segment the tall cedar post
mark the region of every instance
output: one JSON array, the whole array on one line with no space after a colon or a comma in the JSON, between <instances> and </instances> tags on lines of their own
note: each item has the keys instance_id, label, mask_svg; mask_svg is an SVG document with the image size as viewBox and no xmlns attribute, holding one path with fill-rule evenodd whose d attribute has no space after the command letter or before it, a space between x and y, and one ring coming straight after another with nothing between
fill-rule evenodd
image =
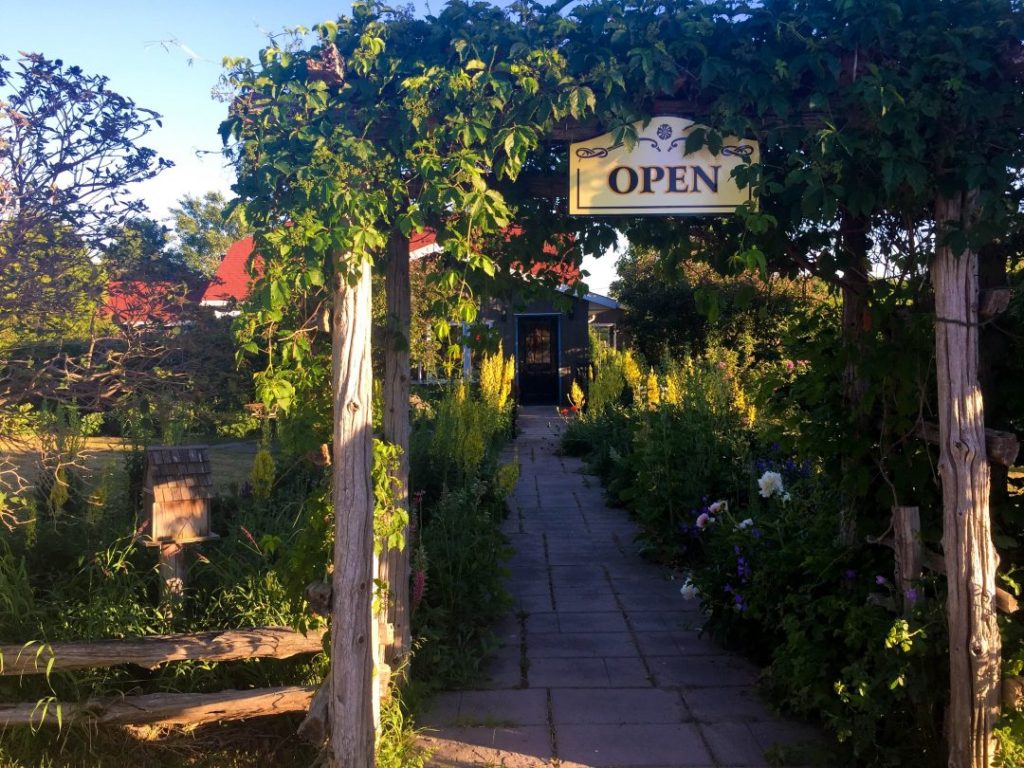
<instances>
[{"instance_id":1,"label":"tall cedar post","mask_svg":"<svg viewBox=\"0 0 1024 768\"><path fill-rule=\"evenodd\" d=\"M409 239L394 229L389 237L385 283L387 310L387 332L385 343L383 396L384 400L383 429L384 440L401 448L395 492L397 506L409 512L410 365L411 301ZM410 547L408 527L402 532L407 544L402 550L392 549L381 553L378 576L389 588L387 619L393 630L393 640L388 645L385 659L393 668L411 649L410 608Z\"/></svg>"},{"instance_id":2,"label":"tall cedar post","mask_svg":"<svg viewBox=\"0 0 1024 768\"><path fill-rule=\"evenodd\" d=\"M840 225L841 262L844 272L842 284L842 339L847 358L842 380L844 401L848 411L856 414L860 434L871 434L869 420L863 410L863 403L867 390L867 379L862 370L862 351L864 347L865 325L869 304L870 282L869 247L866 221L844 210ZM853 546L857 539L857 525L858 511L853 501L847 499L841 512L840 529L840 541L846 546ZM847 456L843 464L851 464L853 460ZM844 474L854 468L846 465Z\"/></svg>"},{"instance_id":3,"label":"tall cedar post","mask_svg":"<svg viewBox=\"0 0 1024 768\"><path fill-rule=\"evenodd\" d=\"M942 241L947 228L968 223L973 202L969 195L937 198L935 206L937 230L936 250L932 273L935 294L937 379L940 434L939 472L943 491L943 544L948 584L947 601L950 669L949 768L988 768L993 758L992 730L999 708L1000 639L996 616L996 576L997 556L992 540L989 513L990 484L985 441L983 402L978 380L979 349L977 255L969 249L957 254Z\"/></svg>"},{"instance_id":4,"label":"tall cedar post","mask_svg":"<svg viewBox=\"0 0 1024 768\"><path fill-rule=\"evenodd\" d=\"M332 322L333 466L333 507L335 514L335 534L331 636L331 674L330 737L333 765L337 768L366 768L374 764L375 728L373 716L373 631L371 612L373 585L373 524L374 500L371 476L372 458L371 273L368 261L355 268L355 280L346 282L342 255L336 255Z\"/></svg>"},{"instance_id":5,"label":"tall cedar post","mask_svg":"<svg viewBox=\"0 0 1024 768\"><path fill-rule=\"evenodd\" d=\"M894 507L892 511L892 522L896 565L895 584L899 590L905 616L911 614L914 602L908 597L915 583L921 576L923 565L923 546L920 534L920 513L918 507Z\"/></svg>"}]
</instances>

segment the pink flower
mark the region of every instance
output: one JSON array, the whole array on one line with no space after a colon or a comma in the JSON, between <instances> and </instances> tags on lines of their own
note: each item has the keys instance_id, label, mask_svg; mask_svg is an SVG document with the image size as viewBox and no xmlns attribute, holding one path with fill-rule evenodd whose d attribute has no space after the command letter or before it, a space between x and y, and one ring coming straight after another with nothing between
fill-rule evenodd
<instances>
[{"instance_id":1,"label":"pink flower","mask_svg":"<svg viewBox=\"0 0 1024 768\"><path fill-rule=\"evenodd\" d=\"M711 521L710 516L706 513L701 513L696 520L696 524L697 528L702 530L706 528Z\"/></svg>"},{"instance_id":2,"label":"pink flower","mask_svg":"<svg viewBox=\"0 0 1024 768\"><path fill-rule=\"evenodd\" d=\"M415 610L420 604L425 594L426 578L426 574L425 570L419 569L414 573L413 578L412 593L411 597L412 607Z\"/></svg>"},{"instance_id":3,"label":"pink flower","mask_svg":"<svg viewBox=\"0 0 1024 768\"><path fill-rule=\"evenodd\" d=\"M784 363L785 369L786 367L787 372L792 372L796 366L794 362L790 360L786 360Z\"/></svg>"}]
</instances>

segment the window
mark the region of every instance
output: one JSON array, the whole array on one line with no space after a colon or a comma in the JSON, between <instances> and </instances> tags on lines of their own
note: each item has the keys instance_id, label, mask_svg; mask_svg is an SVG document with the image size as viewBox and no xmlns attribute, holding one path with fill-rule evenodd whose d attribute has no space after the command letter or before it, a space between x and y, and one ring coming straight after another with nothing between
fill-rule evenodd
<instances>
[{"instance_id":1,"label":"window","mask_svg":"<svg viewBox=\"0 0 1024 768\"><path fill-rule=\"evenodd\" d=\"M601 324L593 323L590 327L595 336L605 347L614 348L615 342L614 324Z\"/></svg>"},{"instance_id":2,"label":"window","mask_svg":"<svg viewBox=\"0 0 1024 768\"><path fill-rule=\"evenodd\" d=\"M532 365L551 365L552 359L551 327L535 326L529 330L525 338L526 353L525 362Z\"/></svg>"}]
</instances>

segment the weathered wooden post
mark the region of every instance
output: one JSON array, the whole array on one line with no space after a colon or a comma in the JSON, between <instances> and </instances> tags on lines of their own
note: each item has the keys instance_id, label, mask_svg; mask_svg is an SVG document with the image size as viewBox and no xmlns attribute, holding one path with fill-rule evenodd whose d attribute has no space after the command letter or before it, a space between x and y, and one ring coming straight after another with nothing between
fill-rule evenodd
<instances>
[{"instance_id":1,"label":"weathered wooden post","mask_svg":"<svg viewBox=\"0 0 1024 768\"><path fill-rule=\"evenodd\" d=\"M950 669L949 768L988 768L994 753L992 730L999 711L1000 636L996 618L996 569L998 560L992 539L989 512L990 483L986 449L983 404L978 378L979 351L977 255L968 248L957 253L945 240L950 230L970 223L972 195L937 198L935 205L936 245L932 276L935 294L937 375L940 440L939 472L943 491L943 544L948 584L947 601Z\"/></svg>"},{"instance_id":2,"label":"weathered wooden post","mask_svg":"<svg viewBox=\"0 0 1024 768\"><path fill-rule=\"evenodd\" d=\"M362 257L359 264L350 264L351 257L335 253L332 318L333 470L332 496L335 519L331 636L330 745L333 765L342 768L364 768L374 765L375 729L372 705L374 648L371 608L373 593L373 524L374 502L371 474L372 460L371 275L370 264Z\"/></svg>"},{"instance_id":3,"label":"weathered wooden post","mask_svg":"<svg viewBox=\"0 0 1024 768\"><path fill-rule=\"evenodd\" d=\"M383 434L384 440L398 446L400 450L397 481L395 485L395 504L404 511L409 512L409 457L410 347L411 303L409 239L395 229L389 237L386 269L387 330L385 354ZM385 661L394 667L411 649L409 578L410 574L409 526L402 532L406 542L404 549L393 549L382 552L377 576L389 586L387 621L391 626L392 639L388 646Z\"/></svg>"},{"instance_id":4,"label":"weathered wooden post","mask_svg":"<svg viewBox=\"0 0 1024 768\"><path fill-rule=\"evenodd\" d=\"M905 615L910 613L913 601L907 597L913 587L913 582L921 576L923 565L923 547L920 536L920 513L918 507L894 507L892 518L896 567L895 583L900 592Z\"/></svg>"}]
</instances>

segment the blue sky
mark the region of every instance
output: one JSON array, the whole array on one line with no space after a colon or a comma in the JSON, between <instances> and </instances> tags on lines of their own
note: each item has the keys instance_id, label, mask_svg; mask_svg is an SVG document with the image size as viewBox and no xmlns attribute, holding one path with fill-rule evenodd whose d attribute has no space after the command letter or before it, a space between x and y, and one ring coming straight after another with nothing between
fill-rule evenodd
<instances>
[{"instance_id":1,"label":"blue sky","mask_svg":"<svg viewBox=\"0 0 1024 768\"><path fill-rule=\"evenodd\" d=\"M78 1L70 0L0 1L0 53L15 59L18 51L35 52L80 66L89 73L107 75L112 89L163 116L163 126L149 135L147 143L176 166L136 189L155 217L163 219L183 194L200 194L213 188L229 195L233 174L216 153L220 146L217 129L227 107L211 98L225 56L247 56L255 58L269 34L290 26L308 26L349 12L352 4L315 0L212 0L172 0L168 2L113 0ZM592 273L591 288L604 293L613 276L613 258L605 257L598 261L588 260L583 266ZM429 3L419 0L415 6L423 13ZM438 11L442 4L435 0L428 5Z\"/></svg>"}]
</instances>

